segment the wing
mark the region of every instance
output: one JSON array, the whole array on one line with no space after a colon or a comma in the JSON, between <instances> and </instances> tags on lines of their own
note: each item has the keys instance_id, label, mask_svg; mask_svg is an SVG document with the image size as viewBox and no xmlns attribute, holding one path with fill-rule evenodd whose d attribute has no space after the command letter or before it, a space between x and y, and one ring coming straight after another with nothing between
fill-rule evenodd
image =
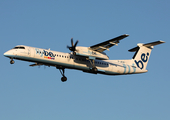
<instances>
[{"instance_id":1,"label":"wing","mask_svg":"<svg viewBox=\"0 0 170 120\"><path fill-rule=\"evenodd\" d=\"M119 40L124 39L124 38L130 36L126 34L123 35L119 36L115 38L109 40L95 45L89 47L89 49L99 52L102 52L106 50L110 50L108 49L113 46L118 44L119 42Z\"/></svg>"}]
</instances>

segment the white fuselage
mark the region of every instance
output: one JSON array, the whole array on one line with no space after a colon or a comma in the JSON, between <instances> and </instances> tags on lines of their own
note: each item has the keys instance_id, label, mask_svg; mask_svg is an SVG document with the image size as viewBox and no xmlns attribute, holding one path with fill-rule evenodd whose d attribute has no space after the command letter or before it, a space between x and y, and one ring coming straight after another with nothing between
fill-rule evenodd
<instances>
[{"instance_id":1,"label":"white fuselage","mask_svg":"<svg viewBox=\"0 0 170 120\"><path fill-rule=\"evenodd\" d=\"M82 56L73 55L72 53L66 53L49 50L38 48L21 45L17 47L17 46L13 49L10 50L5 53L4 52L4 56L8 57L12 59L16 59L33 62L36 63L41 63L41 65L54 66L57 68L61 68L61 67L65 68L81 70L84 72L87 72L92 73L91 70L92 66L89 60L86 59L86 57ZM133 60L100 60L96 59L95 61L95 65L98 71L96 72L98 73L110 75L114 75L131 74L147 72L147 70L145 71L141 71L139 68L135 67Z\"/></svg>"}]
</instances>

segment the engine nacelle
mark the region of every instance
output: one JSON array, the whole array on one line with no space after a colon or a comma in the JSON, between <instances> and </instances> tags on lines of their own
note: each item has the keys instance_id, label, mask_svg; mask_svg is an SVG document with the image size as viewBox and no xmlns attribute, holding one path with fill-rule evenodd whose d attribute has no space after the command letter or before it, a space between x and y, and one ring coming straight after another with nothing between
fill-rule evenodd
<instances>
[{"instance_id":1,"label":"engine nacelle","mask_svg":"<svg viewBox=\"0 0 170 120\"><path fill-rule=\"evenodd\" d=\"M92 57L98 59L104 60L108 60L109 58L103 51L102 53L95 51L91 50L87 47L82 47L78 46L77 45L76 50L74 53L76 55L87 57Z\"/></svg>"}]
</instances>

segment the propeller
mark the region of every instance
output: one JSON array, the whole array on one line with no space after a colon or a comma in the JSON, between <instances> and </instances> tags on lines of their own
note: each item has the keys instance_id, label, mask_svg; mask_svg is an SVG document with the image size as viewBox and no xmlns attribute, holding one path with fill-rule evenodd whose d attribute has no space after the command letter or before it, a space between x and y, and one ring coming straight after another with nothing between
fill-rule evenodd
<instances>
[{"instance_id":1,"label":"propeller","mask_svg":"<svg viewBox=\"0 0 170 120\"><path fill-rule=\"evenodd\" d=\"M73 38L71 38L71 45L73 46L67 46L67 47L69 50L74 52L75 50L76 52L76 47L79 41L77 40L75 44L73 42Z\"/></svg>"}]
</instances>

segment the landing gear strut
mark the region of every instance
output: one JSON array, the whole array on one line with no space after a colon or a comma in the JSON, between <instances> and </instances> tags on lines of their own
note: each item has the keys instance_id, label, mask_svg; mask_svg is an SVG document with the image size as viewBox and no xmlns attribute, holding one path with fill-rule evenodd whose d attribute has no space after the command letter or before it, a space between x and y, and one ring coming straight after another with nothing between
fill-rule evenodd
<instances>
[{"instance_id":1,"label":"landing gear strut","mask_svg":"<svg viewBox=\"0 0 170 120\"><path fill-rule=\"evenodd\" d=\"M11 59L10 64L14 64L15 63L13 59Z\"/></svg>"},{"instance_id":2,"label":"landing gear strut","mask_svg":"<svg viewBox=\"0 0 170 120\"><path fill-rule=\"evenodd\" d=\"M97 74L97 70L98 71L95 65L95 60L94 59L90 60L88 57L87 60L89 60L89 61L92 66L92 72L96 74Z\"/></svg>"},{"instance_id":3,"label":"landing gear strut","mask_svg":"<svg viewBox=\"0 0 170 120\"><path fill-rule=\"evenodd\" d=\"M62 76L61 80L63 82L67 81L67 77L64 75L65 71L65 68L61 68L63 69L59 69L61 74L62 74L63 78Z\"/></svg>"}]
</instances>

